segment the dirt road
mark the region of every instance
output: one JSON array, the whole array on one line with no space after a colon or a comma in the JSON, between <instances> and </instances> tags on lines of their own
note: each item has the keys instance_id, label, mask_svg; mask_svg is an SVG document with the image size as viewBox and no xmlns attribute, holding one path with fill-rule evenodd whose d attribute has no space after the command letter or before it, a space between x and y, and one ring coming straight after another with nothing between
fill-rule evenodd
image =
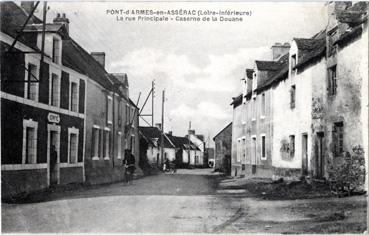
<instances>
[{"instance_id":1,"label":"dirt road","mask_svg":"<svg viewBox=\"0 0 369 235\"><path fill-rule=\"evenodd\" d=\"M173 233L178 232L201 233L223 233L227 232L236 233L243 232L303 233L312 232L316 233L335 232L363 232L366 227L366 197L362 196L340 199L325 198L319 199L284 201L271 201L253 198L246 190L225 190L217 187L220 176L211 174L210 170L186 170L174 175L162 174L143 178L135 181L133 186L127 186L122 183L101 186L85 190L51 195L48 201L38 203L18 204L2 204L2 232L116 232L129 233L136 232Z\"/></svg>"}]
</instances>

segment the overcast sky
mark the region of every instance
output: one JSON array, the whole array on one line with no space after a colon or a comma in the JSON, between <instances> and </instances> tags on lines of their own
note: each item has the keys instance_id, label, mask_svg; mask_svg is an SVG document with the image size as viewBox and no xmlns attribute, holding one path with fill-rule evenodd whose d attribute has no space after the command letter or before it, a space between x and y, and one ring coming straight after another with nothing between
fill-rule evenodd
<instances>
[{"instance_id":1,"label":"overcast sky","mask_svg":"<svg viewBox=\"0 0 369 235\"><path fill-rule=\"evenodd\" d=\"M161 122L161 91L166 89L165 118L165 131L172 130L174 135L185 135L191 120L193 129L211 139L232 120L232 109L230 105L232 98L241 93L240 80L244 75L245 69L250 67L255 59L270 59L270 47L276 42L289 42L295 37L310 37L322 29L326 20L323 3L293 3L289 2L275 3L265 3L240 2L226 3L214 2L210 3L178 2L135 3L129 2L49 2L48 20L51 20L57 12L65 13L70 21L70 35L89 52L94 51L102 51L106 53L106 71L111 72L122 72L128 74L132 101L137 101L138 93L142 92L139 108L141 107L151 87L151 80L156 79L155 122ZM129 22L116 21L116 17L105 13L109 9L167 9L186 9L251 11L253 15L244 18L243 22L222 23L202 22ZM150 113L152 103L149 103L142 113ZM141 126L145 123L140 120Z\"/></svg>"}]
</instances>

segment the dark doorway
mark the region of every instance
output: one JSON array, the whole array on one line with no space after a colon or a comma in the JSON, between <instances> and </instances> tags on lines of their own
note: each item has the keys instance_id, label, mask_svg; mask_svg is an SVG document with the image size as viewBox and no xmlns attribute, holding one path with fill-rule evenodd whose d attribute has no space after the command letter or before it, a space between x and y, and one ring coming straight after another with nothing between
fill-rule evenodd
<instances>
[{"instance_id":1,"label":"dark doorway","mask_svg":"<svg viewBox=\"0 0 369 235\"><path fill-rule=\"evenodd\" d=\"M324 132L318 132L317 135L317 149L316 168L316 177L319 178L323 178L324 176Z\"/></svg>"},{"instance_id":2,"label":"dark doorway","mask_svg":"<svg viewBox=\"0 0 369 235\"><path fill-rule=\"evenodd\" d=\"M304 176L308 175L308 135L306 134L302 134L302 175Z\"/></svg>"},{"instance_id":3,"label":"dark doorway","mask_svg":"<svg viewBox=\"0 0 369 235\"><path fill-rule=\"evenodd\" d=\"M59 154L58 143L59 133L56 131L50 131L49 153L49 157L50 171L49 170L50 177L50 185L54 185L58 183L58 156Z\"/></svg>"},{"instance_id":4,"label":"dark doorway","mask_svg":"<svg viewBox=\"0 0 369 235\"><path fill-rule=\"evenodd\" d=\"M252 174L256 174L256 170L257 152L256 137L253 137L252 140Z\"/></svg>"}]
</instances>

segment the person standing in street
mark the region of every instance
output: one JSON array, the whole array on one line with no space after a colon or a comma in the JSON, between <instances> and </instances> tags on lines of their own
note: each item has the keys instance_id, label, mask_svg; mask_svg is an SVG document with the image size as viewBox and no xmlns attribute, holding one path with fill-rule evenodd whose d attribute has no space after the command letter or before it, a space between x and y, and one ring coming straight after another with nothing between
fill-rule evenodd
<instances>
[{"instance_id":1,"label":"person standing in street","mask_svg":"<svg viewBox=\"0 0 369 235\"><path fill-rule=\"evenodd\" d=\"M125 149L125 157L123 161L123 163L125 167L125 180L127 184L132 184L133 176L133 174L135 170L135 158L133 154L132 155L131 150L127 149L126 151Z\"/></svg>"}]
</instances>

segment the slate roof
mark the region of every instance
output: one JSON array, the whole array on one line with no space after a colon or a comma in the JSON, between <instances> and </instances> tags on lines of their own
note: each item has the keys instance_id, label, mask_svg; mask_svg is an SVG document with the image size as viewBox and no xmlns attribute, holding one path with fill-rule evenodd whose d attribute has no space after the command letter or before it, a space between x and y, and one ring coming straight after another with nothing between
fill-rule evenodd
<instances>
[{"instance_id":1,"label":"slate roof","mask_svg":"<svg viewBox=\"0 0 369 235\"><path fill-rule=\"evenodd\" d=\"M253 74L254 70L252 69L246 69L246 74L247 78L252 79L253 78Z\"/></svg>"},{"instance_id":2,"label":"slate roof","mask_svg":"<svg viewBox=\"0 0 369 235\"><path fill-rule=\"evenodd\" d=\"M0 27L1 31L10 36L15 38L18 32L20 31L28 16L24 10L13 2L0 2ZM36 47L37 43L35 35L23 34L17 39L23 43L38 51L40 51ZM42 22L41 20L34 16L33 15L27 23L33 24L33 23L37 24Z\"/></svg>"},{"instance_id":3,"label":"slate roof","mask_svg":"<svg viewBox=\"0 0 369 235\"><path fill-rule=\"evenodd\" d=\"M278 62L274 61L261 61L257 60L255 61L257 69L261 71L274 71L279 69L279 65Z\"/></svg>"},{"instance_id":4,"label":"slate roof","mask_svg":"<svg viewBox=\"0 0 369 235\"><path fill-rule=\"evenodd\" d=\"M242 103L242 94L241 94L236 97L232 97L233 100L231 104L229 104L234 106L234 108L238 106Z\"/></svg>"},{"instance_id":5,"label":"slate roof","mask_svg":"<svg viewBox=\"0 0 369 235\"><path fill-rule=\"evenodd\" d=\"M144 136L148 139L152 140L153 139L157 139L159 144L160 144L161 140L161 131L156 127L145 127L141 126L140 125L139 130L142 134ZM167 136L165 134L164 136L164 147L167 148L174 148L175 146L169 141Z\"/></svg>"},{"instance_id":6,"label":"slate roof","mask_svg":"<svg viewBox=\"0 0 369 235\"><path fill-rule=\"evenodd\" d=\"M184 137L180 137L167 134L166 135L171 141L175 146L176 148L180 148L186 150L195 150L200 151L200 149L192 142L187 139L189 138Z\"/></svg>"},{"instance_id":7,"label":"slate roof","mask_svg":"<svg viewBox=\"0 0 369 235\"><path fill-rule=\"evenodd\" d=\"M294 67L297 68L301 68L311 62L315 59L319 59L325 55L326 47L326 42L325 38L320 38L322 39L310 39L309 41L303 40L306 42L308 42L309 46L310 49L308 51L307 49L299 51L299 55L298 64ZM302 39L299 39L295 42L300 42L301 44Z\"/></svg>"},{"instance_id":8,"label":"slate roof","mask_svg":"<svg viewBox=\"0 0 369 235\"><path fill-rule=\"evenodd\" d=\"M214 142L215 140L215 138L219 135L230 126L232 125L232 122L230 123L219 132L218 131L218 135L217 133L213 138Z\"/></svg>"}]
</instances>

